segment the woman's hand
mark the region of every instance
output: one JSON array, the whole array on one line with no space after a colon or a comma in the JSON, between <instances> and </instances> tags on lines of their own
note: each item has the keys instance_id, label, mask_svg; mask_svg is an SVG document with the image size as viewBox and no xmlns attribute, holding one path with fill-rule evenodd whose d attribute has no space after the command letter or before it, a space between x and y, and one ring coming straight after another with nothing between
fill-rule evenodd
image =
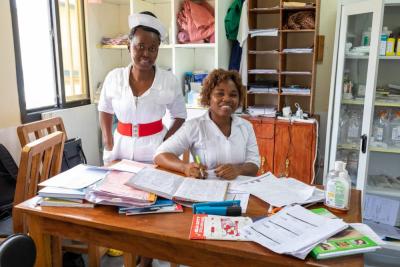
<instances>
[{"instance_id":1,"label":"woman's hand","mask_svg":"<svg viewBox=\"0 0 400 267\"><path fill-rule=\"evenodd\" d=\"M223 165L219 165L215 170L215 173L217 177L220 177L224 179L230 180L234 179L241 174L240 169L238 166L235 166L231 164L221 164Z\"/></svg>"},{"instance_id":2,"label":"woman's hand","mask_svg":"<svg viewBox=\"0 0 400 267\"><path fill-rule=\"evenodd\" d=\"M184 174L189 177L192 177L200 179L205 179L207 176L207 172L205 171L206 167L202 165L197 163L192 162L194 163L188 163L184 165Z\"/></svg>"}]
</instances>

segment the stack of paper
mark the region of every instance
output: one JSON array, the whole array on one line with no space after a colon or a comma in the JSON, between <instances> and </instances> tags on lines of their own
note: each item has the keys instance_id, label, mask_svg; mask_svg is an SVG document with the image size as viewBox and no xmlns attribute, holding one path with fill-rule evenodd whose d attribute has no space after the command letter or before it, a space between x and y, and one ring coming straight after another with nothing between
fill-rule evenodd
<instances>
[{"instance_id":1,"label":"stack of paper","mask_svg":"<svg viewBox=\"0 0 400 267\"><path fill-rule=\"evenodd\" d=\"M278 29L276 28L272 28L268 29L254 29L249 31L251 38L258 36L278 36Z\"/></svg>"},{"instance_id":2,"label":"stack of paper","mask_svg":"<svg viewBox=\"0 0 400 267\"><path fill-rule=\"evenodd\" d=\"M310 211L298 205L287 207L276 214L270 217L265 218L243 228L241 232L245 237L279 254L288 254L304 260L308 253L318 244L348 227L348 225L340 219L332 219L317 215Z\"/></svg>"},{"instance_id":3,"label":"stack of paper","mask_svg":"<svg viewBox=\"0 0 400 267\"><path fill-rule=\"evenodd\" d=\"M143 163L135 161L124 159L123 159L115 164L114 164L103 168L110 170L114 170L127 172L136 173L143 169L144 168L155 168L155 165Z\"/></svg>"},{"instance_id":4,"label":"stack of paper","mask_svg":"<svg viewBox=\"0 0 400 267\"><path fill-rule=\"evenodd\" d=\"M134 175L136 175L128 172L110 171L104 179L93 186L88 188L86 197L88 200L97 204L112 205L123 207L144 207L149 206L154 203L156 199L156 195L140 190L135 189L124 184Z\"/></svg>"},{"instance_id":5,"label":"stack of paper","mask_svg":"<svg viewBox=\"0 0 400 267\"><path fill-rule=\"evenodd\" d=\"M38 195L43 198L38 203L39 205L44 206L80 207L91 207L94 205L85 202L85 198L86 188L92 184L104 178L107 172L107 170L93 166L81 164L55 176L39 184L39 186L44 186L44 189L39 190Z\"/></svg>"},{"instance_id":6,"label":"stack of paper","mask_svg":"<svg viewBox=\"0 0 400 267\"><path fill-rule=\"evenodd\" d=\"M258 116L271 117L275 117L276 115L276 111L275 107L265 106L249 106L247 110L250 115L253 116Z\"/></svg>"},{"instance_id":7,"label":"stack of paper","mask_svg":"<svg viewBox=\"0 0 400 267\"><path fill-rule=\"evenodd\" d=\"M301 54L306 53L311 53L313 52L313 48L287 48L282 50L283 53L297 53Z\"/></svg>"},{"instance_id":8,"label":"stack of paper","mask_svg":"<svg viewBox=\"0 0 400 267\"><path fill-rule=\"evenodd\" d=\"M158 199L155 203L147 207L121 207L119 208L119 212L120 214L124 214L128 216L133 215L139 215L146 214L161 213L182 212L183 212L183 209L181 205L176 203L171 200L163 199Z\"/></svg>"},{"instance_id":9,"label":"stack of paper","mask_svg":"<svg viewBox=\"0 0 400 267\"><path fill-rule=\"evenodd\" d=\"M275 69L249 69L248 72L250 74L276 74L279 72Z\"/></svg>"},{"instance_id":10,"label":"stack of paper","mask_svg":"<svg viewBox=\"0 0 400 267\"><path fill-rule=\"evenodd\" d=\"M276 207L281 207L293 204L304 204L318 202L324 200L324 191L320 190L313 186L308 185L292 178L277 178L270 172L257 177L242 177L240 181L232 182L229 189L240 191L247 192Z\"/></svg>"}]
</instances>

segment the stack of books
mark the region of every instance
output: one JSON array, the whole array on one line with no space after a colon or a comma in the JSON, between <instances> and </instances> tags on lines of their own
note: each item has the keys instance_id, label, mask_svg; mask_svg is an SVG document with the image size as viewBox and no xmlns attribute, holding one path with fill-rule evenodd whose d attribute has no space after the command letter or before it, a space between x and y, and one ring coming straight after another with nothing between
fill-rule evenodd
<instances>
[{"instance_id":1,"label":"stack of books","mask_svg":"<svg viewBox=\"0 0 400 267\"><path fill-rule=\"evenodd\" d=\"M55 187L45 187L38 192L38 194L41 198L38 203L41 206L47 206L70 207L81 207L90 208L94 206L94 204L89 202L85 201L85 190L71 189Z\"/></svg>"},{"instance_id":2,"label":"stack of books","mask_svg":"<svg viewBox=\"0 0 400 267\"><path fill-rule=\"evenodd\" d=\"M85 200L86 191L87 187L104 178L108 170L106 170L93 166L81 164L55 176L39 184L43 188L37 192L40 198L38 204L41 206L76 207L80 207L89 208L95 205Z\"/></svg>"},{"instance_id":3,"label":"stack of books","mask_svg":"<svg viewBox=\"0 0 400 267\"><path fill-rule=\"evenodd\" d=\"M119 214L124 214L128 216L131 215L141 215L145 214L164 213L170 213L183 212L183 209L182 205L176 203L171 200L165 199L157 199L157 201L153 204L147 207L120 207L119 210Z\"/></svg>"},{"instance_id":4,"label":"stack of books","mask_svg":"<svg viewBox=\"0 0 400 267\"><path fill-rule=\"evenodd\" d=\"M152 193L147 192L127 186L124 184L136 175L130 172L110 171L105 178L100 181L87 189L86 199L93 203L107 205L112 205L122 207L147 207L153 204L156 200L156 195Z\"/></svg>"}]
</instances>

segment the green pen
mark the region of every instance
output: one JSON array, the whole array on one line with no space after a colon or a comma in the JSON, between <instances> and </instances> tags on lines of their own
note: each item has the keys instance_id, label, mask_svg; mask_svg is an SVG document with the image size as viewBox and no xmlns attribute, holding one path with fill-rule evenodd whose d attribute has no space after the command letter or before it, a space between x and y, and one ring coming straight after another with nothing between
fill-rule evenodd
<instances>
[{"instance_id":1,"label":"green pen","mask_svg":"<svg viewBox=\"0 0 400 267\"><path fill-rule=\"evenodd\" d=\"M200 165L201 165L201 161L199 156L197 154L195 157L195 162ZM203 169L200 167L200 171L201 177L203 180L205 177Z\"/></svg>"}]
</instances>

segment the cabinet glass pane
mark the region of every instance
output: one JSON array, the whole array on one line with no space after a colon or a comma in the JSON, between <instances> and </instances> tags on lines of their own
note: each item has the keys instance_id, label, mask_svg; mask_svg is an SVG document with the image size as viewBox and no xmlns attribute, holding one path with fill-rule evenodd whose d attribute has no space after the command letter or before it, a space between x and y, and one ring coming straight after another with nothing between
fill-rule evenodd
<instances>
[{"instance_id":1,"label":"cabinet glass pane","mask_svg":"<svg viewBox=\"0 0 400 267\"><path fill-rule=\"evenodd\" d=\"M341 160L347 163L347 169L351 178L353 186L356 186L360 148L360 136L361 134L365 92L365 88L368 71L369 48L372 22L372 13L364 13L355 15L348 16L348 21L346 34L344 60L344 66L342 71L343 75L342 88L342 95L339 121L336 160Z\"/></svg>"},{"instance_id":2,"label":"cabinet glass pane","mask_svg":"<svg viewBox=\"0 0 400 267\"><path fill-rule=\"evenodd\" d=\"M380 42L378 72L375 95L374 116L373 115L372 129L369 146L370 153L368 166L367 191L369 192L393 196L400 196L400 74L400 47L399 42L394 42L399 36L400 4L385 6ZM397 50L394 45L397 44ZM390 32L394 38L391 37Z\"/></svg>"}]
</instances>

